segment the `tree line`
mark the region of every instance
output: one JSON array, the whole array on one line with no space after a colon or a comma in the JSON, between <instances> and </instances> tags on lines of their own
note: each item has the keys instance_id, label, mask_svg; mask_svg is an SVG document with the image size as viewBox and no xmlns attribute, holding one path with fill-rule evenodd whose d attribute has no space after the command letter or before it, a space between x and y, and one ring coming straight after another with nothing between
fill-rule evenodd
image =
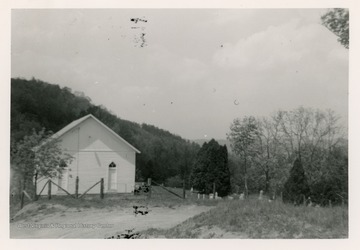
<instances>
[{"instance_id":1,"label":"tree line","mask_svg":"<svg viewBox=\"0 0 360 250\"><path fill-rule=\"evenodd\" d=\"M291 111L279 111L267 118L257 118L250 116L235 119L232 123L228 135L234 154L231 158L230 169L232 173L232 183L246 194L263 190L270 195L275 195L281 192L289 192L283 187L289 178L290 171L295 161L302 165L304 169L306 180L309 186L309 191L306 195L311 196L314 201L321 203L331 200L335 202L347 200L348 190L348 155L346 134L339 122L339 117L331 110L323 111L300 107Z\"/></svg>"},{"instance_id":2,"label":"tree line","mask_svg":"<svg viewBox=\"0 0 360 250\"><path fill-rule=\"evenodd\" d=\"M27 187L36 174L46 175L46 166L54 165L51 175L62 170L59 147L41 149L36 156L33 151L25 150L40 144L49 136L74 120L91 113L110 128L142 152L136 159L136 181L143 181L150 177L160 183L171 186L182 186L184 182L187 188L193 187L204 193L212 193L215 186L219 196L225 196L233 192L248 194L263 191L270 196L282 194L290 196L294 186L290 183L300 178L304 179L307 186L303 195L310 196L316 203L323 203L331 200L335 203L348 199L348 154L346 132L340 125L338 116L331 110L324 111L301 107L290 111L279 110L269 117L262 118L250 116L234 119L227 135L231 145L231 151L214 140L204 143L201 148L198 144L184 139L167 131L148 124L141 124L121 119L103 107L92 104L90 99L81 93L73 93L71 89L59 87L39 80L11 79L11 156L12 170L18 174L18 187ZM45 158L50 152L55 158Z\"/></svg>"}]
</instances>

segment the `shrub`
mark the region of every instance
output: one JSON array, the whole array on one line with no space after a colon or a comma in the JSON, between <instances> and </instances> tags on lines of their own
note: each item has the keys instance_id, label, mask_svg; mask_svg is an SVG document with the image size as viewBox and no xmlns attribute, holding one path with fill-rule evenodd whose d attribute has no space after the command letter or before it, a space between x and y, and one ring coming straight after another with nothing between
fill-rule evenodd
<instances>
[{"instance_id":1,"label":"shrub","mask_svg":"<svg viewBox=\"0 0 360 250\"><path fill-rule=\"evenodd\" d=\"M283 198L284 202L290 202L298 205L302 203L304 197L306 198L310 195L310 190L302 164L300 158L297 158L294 163L292 168L290 171L290 175L285 184L284 185L284 189Z\"/></svg>"}]
</instances>

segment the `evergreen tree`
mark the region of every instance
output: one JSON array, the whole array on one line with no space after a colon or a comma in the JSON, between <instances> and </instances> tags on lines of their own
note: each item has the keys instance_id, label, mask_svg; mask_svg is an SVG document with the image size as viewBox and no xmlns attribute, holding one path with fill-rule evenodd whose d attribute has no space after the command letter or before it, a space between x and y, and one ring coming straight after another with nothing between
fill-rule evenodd
<instances>
[{"instance_id":1,"label":"evergreen tree","mask_svg":"<svg viewBox=\"0 0 360 250\"><path fill-rule=\"evenodd\" d=\"M228 165L228 155L226 146L221 146L213 139L207 143L204 143L198 153L193 169L192 168L191 180L193 187L203 193L209 194L213 192L213 186L215 183L215 188L219 196L225 196L229 193L231 189L230 182L230 173Z\"/></svg>"},{"instance_id":2,"label":"evergreen tree","mask_svg":"<svg viewBox=\"0 0 360 250\"><path fill-rule=\"evenodd\" d=\"M290 175L286 182L284 186L283 200L286 202L290 202L298 205L302 203L302 202L305 196L306 199L310 193L310 189L306 178L305 172L302 165L300 158L297 158L294 163L293 167L290 171Z\"/></svg>"}]
</instances>

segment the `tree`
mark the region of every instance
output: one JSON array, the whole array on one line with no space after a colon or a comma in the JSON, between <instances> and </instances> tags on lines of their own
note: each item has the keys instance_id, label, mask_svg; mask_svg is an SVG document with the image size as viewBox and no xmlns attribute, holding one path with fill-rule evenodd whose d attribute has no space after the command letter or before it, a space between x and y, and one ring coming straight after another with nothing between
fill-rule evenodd
<instances>
[{"instance_id":1,"label":"tree","mask_svg":"<svg viewBox=\"0 0 360 250\"><path fill-rule=\"evenodd\" d=\"M213 192L214 183L219 196L224 196L228 195L231 190L230 179L230 173L228 165L228 157L226 145L221 146L213 139L207 143L205 142L199 151L194 165L192 171L191 176L191 180L193 187L203 193L207 193L208 194Z\"/></svg>"},{"instance_id":2,"label":"tree","mask_svg":"<svg viewBox=\"0 0 360 250\"><path fill-rule=\"evenodd\" d=\"M281 126L281 146L286 153L287 162L293 162L296 158L300 158L305 169L308 174L309 182L313 183L320 178L320 176L329 171L328 165L324 163L331 152L332 147L339 143L342 137L342 128L338 123L339 118L332 110L323 111L319 110L315 110L308 108L300 107L292 111L278 111L276 116Z\"/></svg>"},{"instance_id":3,"label":"tree","mask_svg":"<svg viewBox=\"0 0 360 250\"><path fill-rule=\"evenodd\" d=\"M340 204L348 201L348 157L347 140L343 140L336 145L331 148L331 152L327 154L326 158L324 160L323 169L321 170L321 174L311 186L311 199L318 204L325 205L329 204L329 200L331 200L332 204Z\"/></svg>"},{"instance_id":4,"label":"tree","mask_svg":"<svg viewBox=\"0 0 360 250\"><path fill-rule=\"evenodd\" d=\"M264 189L268 194L271 190L275 194L282 190L287 179L294 162L297 158L301 159L302 166L307 174L307 180L312 192L312 197L325 196L335 202L340 202L347 199L347 142L344 138L342 128L339 124L339 117L331 110L323 111L300 107L290 111L279 111L269 118L250 118L236 119L230 127L231 131L228 135L233 151L238 158L230 157L230 167L232 175L232 186L237 189L237 185L245 186L245 191L256 192ZM329 188L325 188L330 182L336 184Z\"/></svg>"},{"instance_id":5,"label":"tree","mask_svg":"<svg viewBox=\"0 0 360 250\"><path fill-rule=\"evenodd\" d=\"M39 132L34 131L31 135L24 137L20 142L13 142L11 149L11 164L16 176L18 177L18 191L25 190L31 185L34 178L34 185L39 177L46 177L51 178L57 176L62 173L62 169L71 162L72 158L69 154L63 152L59 144L59 140L51 137L51 132L46 132L43 127Z\"/></svg>"},{"instance_id":6,"label":"tree","mask_svg":"<svg viewBox=\"0 0 360 250\"><path fill-rule=\"evenodd\" d=\"M339 37L338 40L344 47L348 49L349 47L349 9L336 8L329 11L321 17L322 23L322 24L337 36Z\"/></svg>"},{"instance_id":7,"label":"tree","mask_svg":"<svg viewBox=\"0 0 360 250\"><path fill-rule=\"evenodd\" d=\"M232 151L239 157L243 160L244 172L244 184L245 196L248 196L248 169L249 161L255 152L254 147L254 143L258 135L258 127L256 119L252 116L248 117L245 117L241 120L236 118L230 126L230 132L227 136L229 141L231 142Z\"/></svg>"},{"instance_id":8,"label":"tree","mask_svg":"<svg viewBox=\"0 0 360 250\"><path fill-rule=\"evenodd\" d=\"M196 151L195 149L199 146L194 143L190 145L192 146L186 147L182 147L182 152L180 153L181 157L178 159L179 163L180 175L179 175L181 179L184 183L186 187L189 187L190 183L189 184L189 180L191 173L191 168L195 161L196 155Z\"/></svg>"},{"instance_id":9,"label":"tree","mask_svg":"<svg viewBox=\"0 0 360 250\"><path fill-rule=\"evenodd\" d=\"M290 172L290 175L284 186L283 199L286 202L290 202L295 204L298 205L304 200L304 196L306 199L310 193L310 189L306 178L305 172L302 166L301 159L297 158L294 163L293 167Z\"/></svg>"},{"instance_id":10,"label":"tree","mask_svg":"<svg viewBox=\"0 0 360 250\"><path fill-rule=\"evenodd\" d=\"M276 168L278 165L278 160L282 160L279 153L279 138L280 123L276 120L271 120L266 118L262 118L257 120L257 129L258 133L254 142L254 147L255 153L253 157L253 161L254 165L258 171L261 178L265 184L263 186L266 195L270 191L270 183L278 168Z\"/></svg>"}]
</instances>

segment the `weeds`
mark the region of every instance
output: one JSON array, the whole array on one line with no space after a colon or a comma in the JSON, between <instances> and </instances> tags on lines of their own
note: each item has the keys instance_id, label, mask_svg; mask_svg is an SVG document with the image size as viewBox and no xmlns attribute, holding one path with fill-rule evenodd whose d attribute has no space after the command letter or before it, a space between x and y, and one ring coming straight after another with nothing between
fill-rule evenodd
<instances>
[{"instance_id":1,"label":"weeds","mask_svg":"<svg viewBox=\"0 0 360 250\"><path fill-rule=\"evenodd\" d=\"M343 207L334 207L330 208L324 207L320 208L288 205L281 202L274 202L260 201L253 199L243 201L237 200L225 201L219 202L215 208L189 219L181 224L169 230L147 231L144 233L154 237L161 235L167 238L193 238L193 235L188 232L197 232L197 237L212 238L216 236L205 232L207 228L217 227L224 231L248 236L246 238L283 238L287 239L298 238L348 238L348 215L347 208ZM199 229L205 229L203 235L201 236Z\"/></svg>"}]
</instances>

